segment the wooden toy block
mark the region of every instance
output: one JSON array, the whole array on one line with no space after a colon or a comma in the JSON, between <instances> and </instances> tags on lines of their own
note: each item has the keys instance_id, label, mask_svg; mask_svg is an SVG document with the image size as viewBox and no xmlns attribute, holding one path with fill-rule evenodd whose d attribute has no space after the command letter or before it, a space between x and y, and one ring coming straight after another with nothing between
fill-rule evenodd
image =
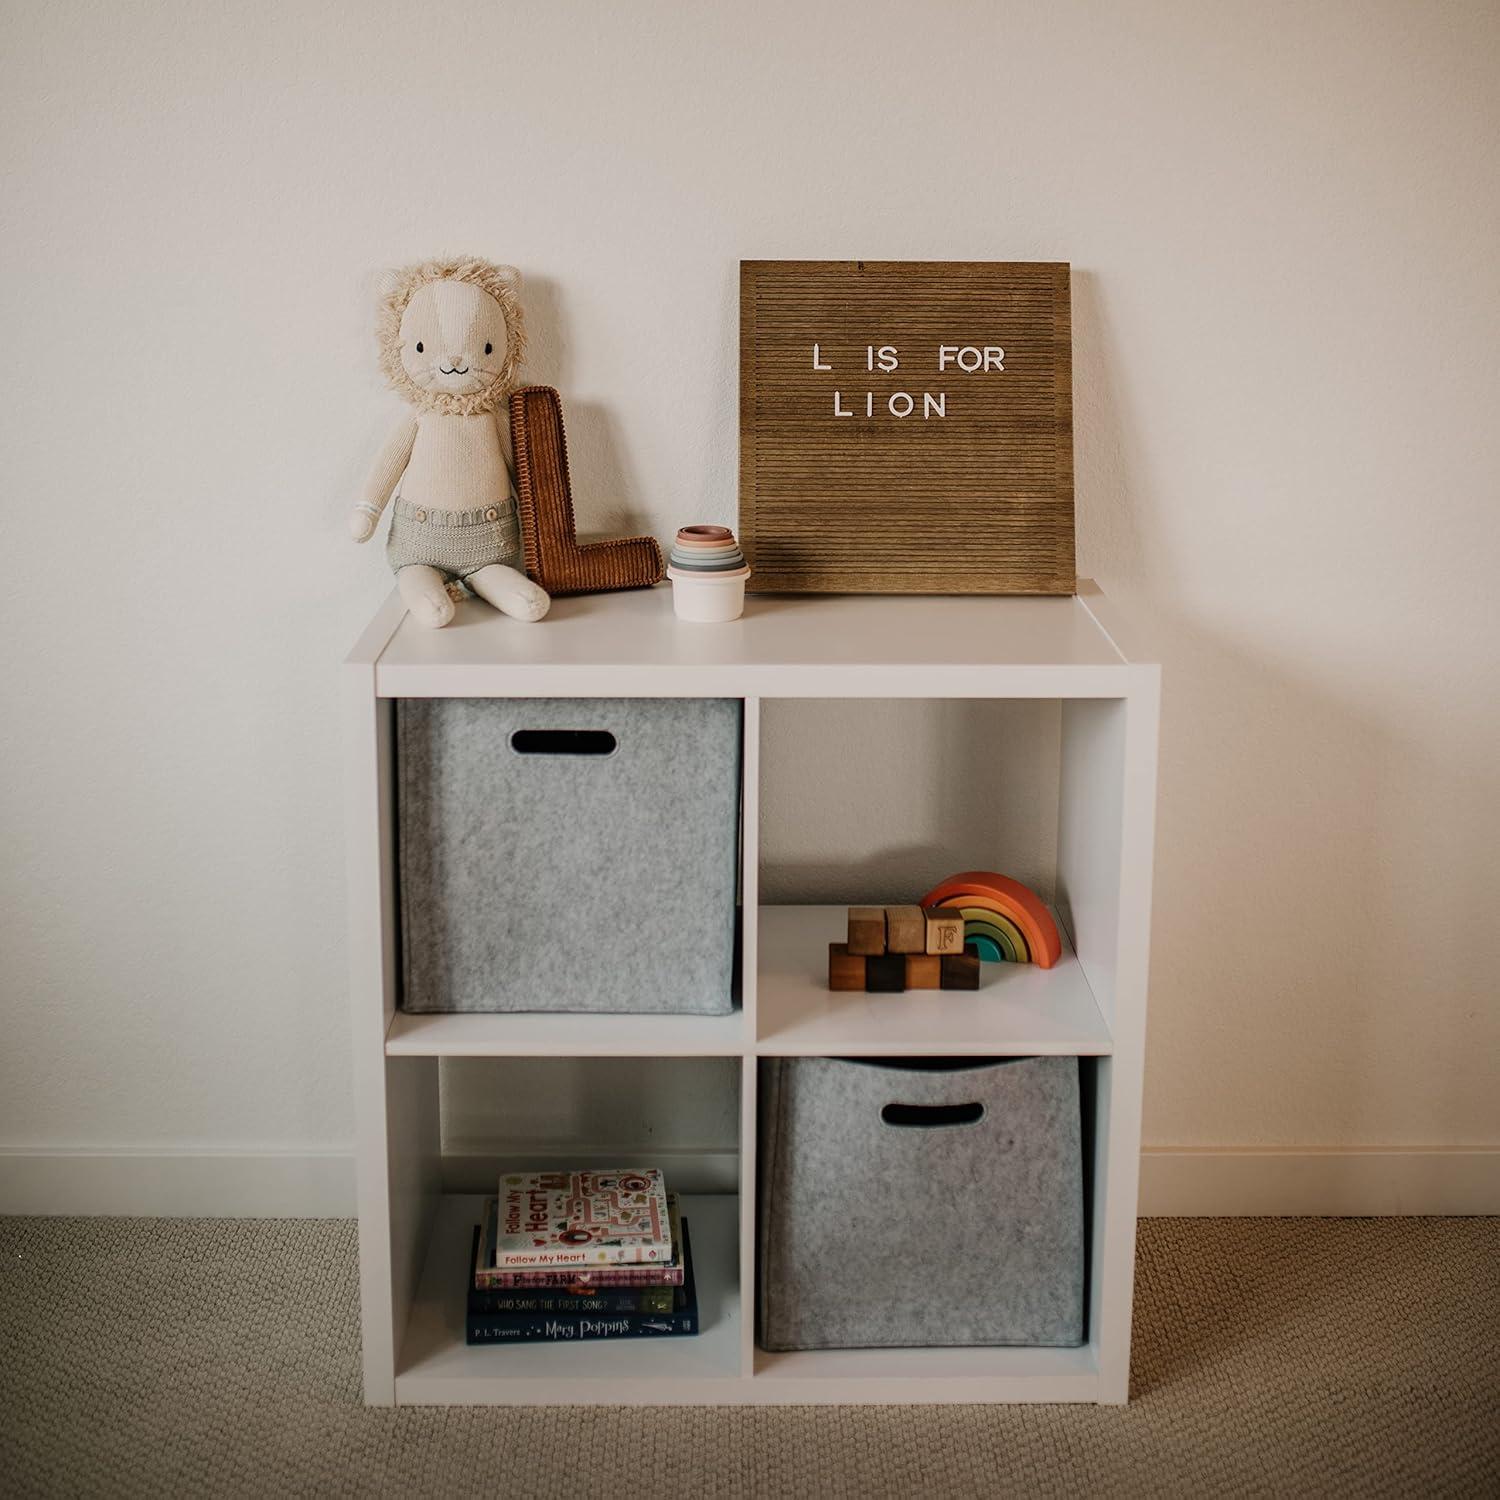
<instances>
[{"instance_id":1,"label":"wooden toy block","mask_svg":"<svg viewBox=\"0 0 1500 1500\"><path fill-rule=\"evenodd\" d=\"M864 991L866 984L866 960L864 956L850 954L847 943L829 943L828 988L832 991Z\"/></svg>"},{"instance_id":2,"label":"wooden toy block","mask_svg":"<svg viewBox=\"0 0 1500 1500\"><path fill-rule=\"evenodd\" d=\"M943 954L940 959L941 967L941 988L945 990L978 990L980 978L980 959L974 954L967 952Z\"/></svg>"},{"instance_id":3,"label":"wooden toy block","mask_svg":"<svg viewBox=\"0 0 1500 1500\"><path fill-rule=\"evenodd\" d=\"M906 956L894 954L869 955L865 960L866 977L865 990L871 993L903 993L906 987Z\"/></svg>"},{"instance_id":4,"label":"wooden toy block","mask_svg":"<svg viewBox=\"0 0 1500 1500\"><path fill-rule=\"evenodd\" d=\"M851 954L869 956L886 954L886 919L884 907L849 907L848 912L848 949Z\"/></svg>"},{"instance_id":5,"label":"wooden toy block","mask_svg":"<svg viewBox=\"0 0 1500 1500\"><path fill-rule=\"evenodd\" d=\"M962 913L955 908L935 907L924 910L925 928L925 952L930 955L961 955L964 949L964 919Z\"/></svg>"},{"instance_id":6,"label":"wooden toy block","mask_svg":"<svg viewBox=\"0 0 1500 1500\"><path fill-rule=\"evenodd\" d=\"M906 989L911 990L937 990L941 988L941 970L942 960L940 956L914 953L905 954L906 968Z\"/></svg>"},{"instance_id":7,"label":"wooden toy block","mask_svg":"<svg viewBox=\"0 0 1500 1500\"><path fill-rule=\"evenodd\" d=\"M922 909L917 906L887 906L885 910L888 952L904 954L923 954L926 950L926 920Z\"/></svg>"}]
</instances>

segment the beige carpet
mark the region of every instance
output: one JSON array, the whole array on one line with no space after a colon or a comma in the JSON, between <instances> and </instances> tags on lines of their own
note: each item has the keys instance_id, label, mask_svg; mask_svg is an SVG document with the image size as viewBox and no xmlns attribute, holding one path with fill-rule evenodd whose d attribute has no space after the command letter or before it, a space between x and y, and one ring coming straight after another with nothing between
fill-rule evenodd
<instances>
[{"instance_id":1,"label":"beige carpet","mask_svg":"<svg viewBox=\"0 0 1500 1500\"><path fill-rule=\"evenodd\" d=\"M0 1493L144 1495L427 1494L531 1497L601 1495L650 1500L681 1496L1220 1495L1500 1495L1500 1220L1154 1220L1142 1224L1133 1402L1128 1408L1034 1407L704 1409L366 1410L360 1405L354 1227L348 1222L0 1219Z\"/></svg>"}]
</instances>

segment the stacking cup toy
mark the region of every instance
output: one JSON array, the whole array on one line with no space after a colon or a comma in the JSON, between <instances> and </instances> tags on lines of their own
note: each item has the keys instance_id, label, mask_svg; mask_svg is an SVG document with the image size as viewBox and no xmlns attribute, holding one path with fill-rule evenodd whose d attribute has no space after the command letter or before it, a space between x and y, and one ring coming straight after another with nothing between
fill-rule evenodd
<instances>
[{"instance_id":1,"label":"stacking cup toy","mask_svg":"<svg viewBox=\"0 0 1500 1500\"><path fill-rule=\"evenodd\" d=\"M693 525L679 529L670 553L667 575L672 582L674 610L680 619L698 622L728 622L739 618L743 612L745 583L750 571L731 529L713 525Z\"/></svg>"}]
</instances>

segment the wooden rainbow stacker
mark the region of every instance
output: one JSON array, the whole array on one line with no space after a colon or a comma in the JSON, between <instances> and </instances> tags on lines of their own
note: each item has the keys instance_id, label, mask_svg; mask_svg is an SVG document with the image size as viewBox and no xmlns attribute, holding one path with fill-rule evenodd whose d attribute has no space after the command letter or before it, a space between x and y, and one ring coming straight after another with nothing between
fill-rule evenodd
<instances>
[{"instance_id":1,"label":"wooden rainbow stacker","mask_svg":"<svg viewBox=\"0 0 1500 1500\"><path fill-rule=\"evenodd\" d=\"M950 877L925 895L921 903L924 908L938 907L957 911L964 924L964 947L974 947L985 961L1031 962L1043 968L1052 968L1061 956L1061 938L1054 920L1044 903L1024 884L992 871L969 871Z\"/></svg>"}]
</instances>

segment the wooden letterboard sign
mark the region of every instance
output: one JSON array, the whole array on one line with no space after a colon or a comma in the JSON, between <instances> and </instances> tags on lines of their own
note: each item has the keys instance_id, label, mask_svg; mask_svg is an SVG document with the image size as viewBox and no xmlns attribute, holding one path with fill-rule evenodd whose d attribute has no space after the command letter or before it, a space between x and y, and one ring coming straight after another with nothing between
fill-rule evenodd
<instances>
[{"instance_id":1,"label":"wooden letterboard sign","mask_svg":"<svg viewBox=\"0 0 1500 1500\"><path fill-rule=\"evenodd\" d=\"M992 594L1070 594L1075 590L1069 266L1061 263L741 262L740 538L753 570L747 586L761 592Z\"/></svg>"}]
</instances>

